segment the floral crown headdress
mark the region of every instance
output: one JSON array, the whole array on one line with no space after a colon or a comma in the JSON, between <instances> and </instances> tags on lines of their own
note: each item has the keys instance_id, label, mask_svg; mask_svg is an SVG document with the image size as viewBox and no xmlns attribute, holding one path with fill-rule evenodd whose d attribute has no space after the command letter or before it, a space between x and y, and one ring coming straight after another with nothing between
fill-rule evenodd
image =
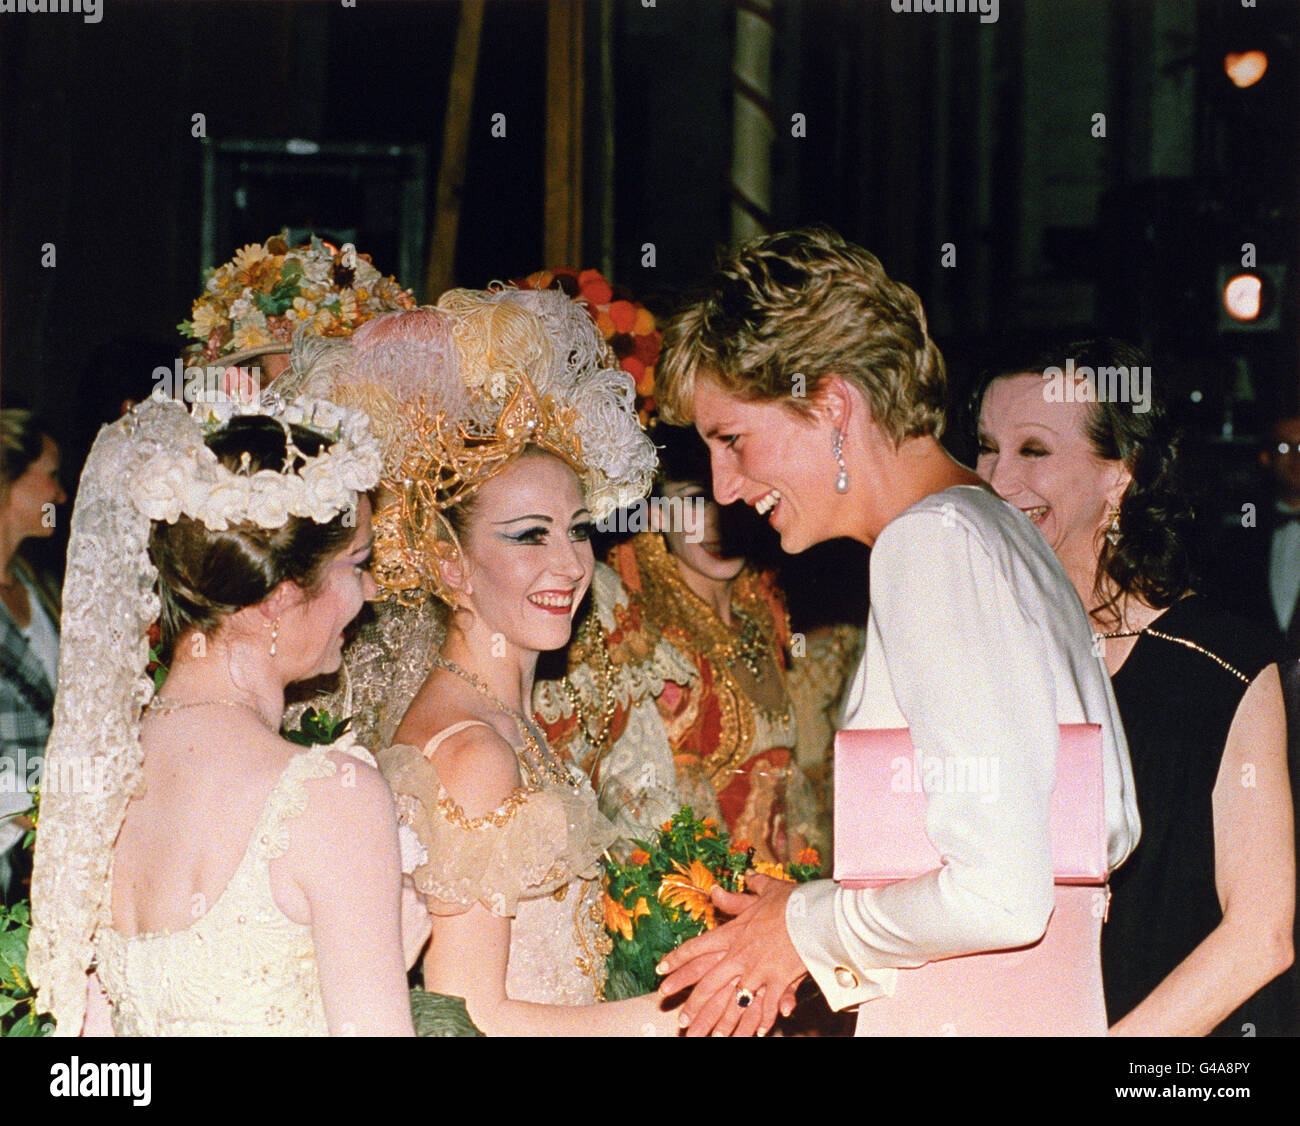
<instances>
[{"instance_id":1,"label":"floral crown headdress","mask_svg":"<svg viewBox=\"0 0 1300 1126\"><path fill-rule=\"evenodd\" d=\"M211 530L220 531L246 521L268 530L283 527L294 515L324 524L356 502L356 496L376 486L382 469L379 448L365 415L324 401L302 399L287 405L228 400L196 403L190 416L204 439L239 417L262 416L275 420L285 431L286 454L282 468L252 471L247 453L239 470L228 469L204 441L183 449L161 448L141 466L132 494L139 510L151 520L173 523L182 515L198 520ZM325 439L325 446L315 455L305 454L295 446L292 428L297 425Z\"/></svg>"},{"instance_id":2,"label":"floral crown headdress","mask_svg":"<svg viewBox=\"0 0 1300 1126\"><path fill-rule=\"evenodd\" d=\"M268 352L288 352L295 329L301 328L323 337L346 337L360 325L384 312L415 307L414 296L391 276L382 276L368 257L349 243L337 249L314 236L307 243L290 248L286 231L261 243L245 245L230 261L208 272L204 292L193 304L191 318L177 326L182 335L200 342L187 348L186 366L223 360L234 363Z\"/></svg>"},{"instance_id":3,"label":"floral crown headdress","mask_svg":"<svg viewBox=\"0 0 1300 1126\"><path fill-rule=\"evenodd\" d=\"M350 343L352 361L337 367L329 393L333 398L363 407L371 415L384 452L384 486L394 501L375 513L375 578L383 592L411 605L429 594L451 603L440 563L459 554L459 544L446 515L532 445L553 453L572 466L583 482L588 509L598 518L647 494L655 466L655 448L636 421L633 378L619 368L583 310L561 292L525 292L501 286L484 291L459 289L445 293L436 306L377 320Z\"/></svg>"},{"instance_id":4,"label":"floral crown headdress","mask_svg":"<svg viewBox=\"0 0 1300 1126\"><path fill-rule=\"evenodd\" d=\"M372 488L380 472L380 454L365 419L323 404L198 404L192 414L175 401L151 399L98 433L83 471L72 516L64 591L59 670L42 792L40 828L32 880L33 923L26 968L38 991L37 1010L54 1015L57 1035L78 1035L84 1015L87 972L93 961L95 930L110 923L108 884L112 851L129 802L141 783L143 754L139 739L140 714L155 690L146 672L149 661L148 631L161 609L149 544L153 520L177 519L182 512L215 529L245 519L273 529L296 513L321 521L356 503L356 491ZM309 459L295 450L285 473L240 475L215 464L204 438L237 415L266 414L285 427L291 442L295 422L331 440L326 452Z\"/></svg>"}]
</instances>

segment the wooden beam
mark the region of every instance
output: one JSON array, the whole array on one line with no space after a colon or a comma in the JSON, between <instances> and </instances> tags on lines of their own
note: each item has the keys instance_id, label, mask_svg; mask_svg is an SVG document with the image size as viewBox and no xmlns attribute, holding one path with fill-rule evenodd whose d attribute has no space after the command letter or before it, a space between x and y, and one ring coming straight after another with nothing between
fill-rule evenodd
<instances>
[{"instance_id":1,"label":"wooden beam","mask_svg":"<svg viewBox=\"0 0 1300 1126\"><path fill-rule=\"evenodd\" d=\"M423 297L426 302L432 303L454 283L455 254L465 179L476 73L480 47L485 0L462 0L450 79L443 138L442 157L439 165L433 229L429 247Z\"/></svg>"},{"instance_id":2,"label":"wooden beam","mask_svg":"<svg viewBox=\"0 0 1300 1126\"><path fill-rule=\"evenodd\" d=\"M584 66L583 15L581 0L548 0L544 208L543 267L582 266L583 87Z\"/></svg>"}]
</instances>

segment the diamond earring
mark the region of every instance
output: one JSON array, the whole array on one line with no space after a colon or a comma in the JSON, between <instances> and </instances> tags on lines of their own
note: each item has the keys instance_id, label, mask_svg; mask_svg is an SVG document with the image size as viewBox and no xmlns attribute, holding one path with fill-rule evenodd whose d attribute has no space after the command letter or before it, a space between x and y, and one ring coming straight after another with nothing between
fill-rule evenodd
<instances>
[{"instance_id":1,"label":"diamond earring","mask_svg":"<svg viewBox=\"0 0 1300 1126\"><path fill-rule=\"evenodd\" d=\"M832 451L838 466L838 473L835 484L836 491L840 494L846 494L849 488L849 476L842 451L843 437L841 431L836 429L833 436Z\"/></svg>"},{"instance_id":2,"label":"diamond earring","mask_svg":"<svg viewBox=\"0 0 1300 1126\"><path fill-rule=\"evenodd\" d=\"M274 658L277 653L277 647L278 635L280 627L280 619L277 617L272 624L270 638L269 655Z\"/></svg>"},{"instance_id":3,"label":"diamond earring","mask_svg":"<svg viewBox=\"0 0 1300 1126\"><path fill-rule=\"evenodd\" d=\"M1110 510L1109 517L1109 524L1105 533L1105 537L1108 543L1113 547L1118 543L1121 537L1120 520L1120 507L1115 507Z\"/></svg>"}]
</instances>

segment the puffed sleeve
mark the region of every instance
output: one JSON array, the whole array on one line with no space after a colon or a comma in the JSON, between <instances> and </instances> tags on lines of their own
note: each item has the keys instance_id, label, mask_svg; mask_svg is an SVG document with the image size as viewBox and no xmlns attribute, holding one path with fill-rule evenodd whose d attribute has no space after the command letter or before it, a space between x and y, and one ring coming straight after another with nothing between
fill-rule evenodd
<instances>
[{"instance_id":1,"label":"puffed sleeve","mask_svg":"<svg viewBox=\"0 0 1300 1126\"><path fill-rule=\"evenodd\" d=\"M514 917L519 900L545 897L575 879L592 879L598 877L600 857L616 837L614 829L599 811L590 790L550 783L517 789L495 811L471 820L445 792L430 761L415 747L398 744L378 753L377 761L394 794L403 844L403 860L433 914L461 914L477 901L496 915Z\"/></svg>"},{"instance_id":2,"label":"puffed sleeve","mask_svg":"<svg viewBox=\"0 0 1300 1126\"><path fill-rule=\"evenodd\" d=\"M1041 632L1024 616L1012 585L972 524L950 506L906 512L887 527L872 550L872 616L898 709L907 721L917 753L946 767L918 771L928 796L926 827L944 862L940 869L878 889L854 890L817 882L791 897L786 921L793 942L834 1008L893 993L894 970L967 953L1034 943L1044 932L1054 904L1048 813L1059 737L1055 690ZM942 779L970 776L952 769L960 756L979 756L992 787L983 793L964 786L944 787Z\"/></svg>"}]
</instances>

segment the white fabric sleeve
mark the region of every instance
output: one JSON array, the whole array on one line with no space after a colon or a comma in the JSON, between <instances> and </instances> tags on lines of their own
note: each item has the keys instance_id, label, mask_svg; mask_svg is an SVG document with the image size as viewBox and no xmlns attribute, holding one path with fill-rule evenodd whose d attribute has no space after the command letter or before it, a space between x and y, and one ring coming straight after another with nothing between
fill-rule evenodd
<instances>
[{"instance_id":1,"label":"white fabric sleeve","mask_svg":"<svg viewBox=\"0 0 1300 1126\"><path fill-rule=\"evenodd\" d=\"M828 883L807 885L797 907L787 908L787 927L797 949L833 1006L842 1007L892 991L879 969L913 967L941 958L1032 943L1043 935L1054 904L1048 812L1059 739L1054 686L1041 632L1026 618L1010 582L964 517L947 509L908 512L889 525L872 550L872 609L897 706L907 721L918 756L917 770L928 796L926 827L944 862L939 870L881 888L852 891ZM991 780L984 793L957 782L972 776ZM963 763L960 756L977 756L976 763Z\"/></svg>"}]
</instances>

